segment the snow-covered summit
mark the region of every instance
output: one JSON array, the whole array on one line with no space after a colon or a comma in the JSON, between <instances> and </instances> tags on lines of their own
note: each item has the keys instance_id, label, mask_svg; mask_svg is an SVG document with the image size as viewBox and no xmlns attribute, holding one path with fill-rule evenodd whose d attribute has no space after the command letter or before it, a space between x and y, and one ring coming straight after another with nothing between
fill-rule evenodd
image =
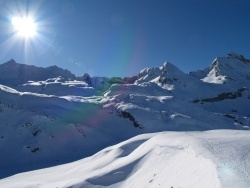
<instances>
[{"instance_id":1,"label":"snow-covered summit","mask_svg":"<svg viewBox=\"0 0 250 188\"><path fill-rule=\"evenodd\" d=\"M205 82L212 83L216 83L220 84L224 83L233 84L240 83L244 83L250 80L249 74L250 72L250 65L249 63L245 63L245 61L240 60L237 58L220 57L215 60L210 68L210 71L206 77L202 79Z\"/></svg>"},{"instance_id":2,"label":"snow-covered summit","mask_svg":"<svg viewBox=\"0 0 250 188\"><path fill-rule=\"evenodd\" d=\"M178 89L176 88L182 89L188 87L193 89L197 86L201 84L200 81L207 83L237 85L235 84L240 83L246 87L250 79L250 60L246 59L243 55L241 55L232 52L227 54L227 56L215 58L211 66L202 70L194 71L188 74L185 73L170 62L165 62L161 67L147 68L141 70L137 76L125 78L115 77L111 78L94 76L92 78L87 72L83 76L77 77L69 71L60 68L56 66L53 66L45 68L38 67L31 65L27 65L16 63L13 59L6 63L0 65L0 84L6 85L12 87L22 86L30 81L39 82L46 82L47 79L60 77L69 81L71 80L82 81L86 83L86 87L91 87L102 93L107 90L114 84L140 84L149 82L154 83L168 90Z\"/></svg>"},{"instance_id":3,"label":"snow-covered summit","mask_svg":"<svg viewBox=\"0 0 250 188\"><path fill-rule=\"evenodd\" d=\"M188 95L194 93L193 91L197 89L197 87L201 87L202 82L198 79L190 75L185 73L178 68L176 66L169 62L165 62L162 67L148 68L144 69L139 73L138 78L135 82L135 84L139 84L137 85L148 83L154 83L165 90L172 91L181 95Z\"/></svg>"},{"instance_id":4,"label":"snow-covered summit","mask_svg":"<svg viewBox=\"0 0 250 188\"><path fill-rule=\"evenodd\" d=\"M222 84L229 84L230 86L239 84L242 85L246 86L249 84L250 78L250 60L246 59L243 55L239 55L235 53L232 52L227 54L227 56L219 57L216 58L213 62L209 68L206 68L202 70L191 72L190 75L194 76L199 79L207 83Z\"/></svg>"},{"instance_id":5,"label":"snow-covered summit","mask_svg":"<svg viewBox=\"0 0 250 188\"><path fill-rule=\"evenodd\" d=\"M170 62L166 62L160 67L150 68L146 68L140 71L138 77L138 81L137 79L136 83L149 82L153 82L158 81L158 82L163 84L166 83L170 83L177 80L178 80L179 77L186 73L183 72Z\"/></svg>"}]
</instances>

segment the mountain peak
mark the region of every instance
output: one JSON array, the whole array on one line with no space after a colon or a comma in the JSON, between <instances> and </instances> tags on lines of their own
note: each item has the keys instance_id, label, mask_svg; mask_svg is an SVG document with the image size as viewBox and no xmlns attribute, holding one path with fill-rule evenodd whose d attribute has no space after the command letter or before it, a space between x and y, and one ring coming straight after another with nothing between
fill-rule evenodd
<instances>
[{"instance_id":1,"label":"mountain peak","mask_svg":"<svg viewBox=\"0 0 250 188\"><path fill-rule=\"evenodd\" d=\"M167 61L163 64L162 70L166 72L164 73L182 73L180 74L184 73L183 74L185 73L183 72L177 67L173 64Z\"/></svg>"},{"instance_id":2,"label":"mountain peak","mask_svg":"<svg viewBox=\"0 0 250 188\"><path fill-rule=\"evenodd\" d=\"M0 65L0 83L9 86L15 86L26 83L27 82L31 80L34 81L46 80L52 77L56 77L61 76L65 78L75 79L76 78L74 74L67 70L60 68L56 66L46 67L48 68L37 67L33 65L21 64L17 63L14 59L11 59L11 60L7 62Z\"/></svg>"},{"instance_id":3,"label":"mountain peak","mask_svg":"<svg viewBox=\"0 0 250 188\"><path fill-rule=\"evenodd\" d=\"M13 59L12 59L7 62L5 63L15 63L17 62Z\"/></svg>"},{"instance_id":4,"label":"mountain peak","mask_svg":"<svg viewBox=\"0 0 250 188\"><path fill-rule=\"evenodd\" d=\"M209 83L223 84L228 83L235 83L239 82L244 83L248 82L249 78L249 70L250 60L246 59L243 55L232 52L229 52L226 57L218 57L213 61L211 66L203 72L207 75L201 79L203 81Z\"/></svg>"},{"instance_id":5,"label":"mountain peak","mask_svg":"<svg viewBox=\"0 0 250 188\"><path fill-rule=\"evenodd\" d=\"M5 63L2 64L4 65L17 65L18 63L13 59L11 59Z\"/></svg>"},{"instance_id":6,"label":"mountain peak","mask_svg":"<svg viewBox=\"0 0 250 188\"><path fill-rule=\"evenodd\" d=\"M56 65L52 65L52 66L47 67L50 68L57 68L62 69Z\"/></svg>"},{"instance_id":7,"label":"mountain peak","mask_svg":"<svg viewBox=\"0 0 250 188\"><path fill-rule=\"evenodd\" d=\"M144 82L158 82L162 83L162 84L166 82L166 80L177 80L176 78L182 77L185 73L181 71L181 70L171 63L167 61L162 65L164 66L151 68L146 68L140 71L138 77L139 79L135 82L139 83Z\"/></svg>"}]
</instances>

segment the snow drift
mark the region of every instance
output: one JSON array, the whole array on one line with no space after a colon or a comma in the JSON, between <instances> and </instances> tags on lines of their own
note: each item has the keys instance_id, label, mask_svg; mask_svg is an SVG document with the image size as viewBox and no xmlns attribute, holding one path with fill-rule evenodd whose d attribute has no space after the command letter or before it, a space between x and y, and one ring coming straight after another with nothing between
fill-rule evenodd
<instances>
[{"instance_id":1,"label":"snow drift","mask_svg":"<svg viewBox=\"0 0 250 188\"><path fill-rule=\"evenodd\" d=\"M223 187L232 188L247 188L250 184L250 151L249 144L250 140L250 131L238 131L221 130L217 131L197 132L165 132L141 135L135 137L116 145L106 148L92 156L75 162L55 167L20 174L4 179L0 180L0 186L7 188L13 187L18 188L26 188L30 187L37 188L72 187L76 188L91 187L172 187L198 188L200 187L215 188Z\"/></svg>"}]
</instances>

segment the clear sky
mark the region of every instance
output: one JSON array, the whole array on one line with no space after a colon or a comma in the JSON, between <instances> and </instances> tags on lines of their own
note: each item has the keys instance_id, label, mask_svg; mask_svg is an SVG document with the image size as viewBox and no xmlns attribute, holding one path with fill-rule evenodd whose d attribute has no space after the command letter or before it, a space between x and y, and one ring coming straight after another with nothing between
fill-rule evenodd
<instances>
[{"instance_id":1,"label":"clear sky","mask_svg":"<svg viewBox=\"0 0 250 188\"><path fill-rule=\"evenodd\" d=\"M232 51L242 54L250 59L250 0L244 0L42 0L24 1L0 0L0 64L12 58L18 62L43 67L54 65L67 69L79 76L87 72L92 76L128 76L137 75L140 70L146 67L161 66L165 61L169 61L185 72L208 67L215 57L224 55ZM37 28L35 37L26 38L16 35L11 18L26 15L33 18Z\"/></svg>"}]
</instances>

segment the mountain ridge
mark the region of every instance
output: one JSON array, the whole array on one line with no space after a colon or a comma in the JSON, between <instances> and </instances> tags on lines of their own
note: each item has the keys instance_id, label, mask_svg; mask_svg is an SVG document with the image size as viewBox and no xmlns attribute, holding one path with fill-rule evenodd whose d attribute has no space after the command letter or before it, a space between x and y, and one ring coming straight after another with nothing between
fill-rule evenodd
<instances>
[{"instance_id":1,"label":"mountain ridge","mask_svg":"<svg viewBox=\"0 0 250 188\"><path fill-rule=\"evenodd\" d=\"M74 74L73 74L69 71L68 70L57 67L56 65L44 68L42 67L37 67L33 65L29 65L16 63L16 61L12 59L11 60L7 62L0 65L0 74L1 74L0 78L0 82L7 85L11 86L15 86L20 84L24 84L24 83L29 81L30 80L38 81L39 80L45 80L51 78L60 76L67 77L71 79L75 79L76 78ZM12 82L9 81L11 80Z\"/></svg>"},{"instance_id":2,"label":"mountain ridge","mask_svg":"<svg viewBox=\"0 0 250 188\"><path fill-rule=\"evenodd\" d=\"M139 83L142 82L147 82L157 78L160 83L164 84L164 82L171 81L170 75L173 82L174 75L170 74L181 74L190 75L208 83L217 83L222 84L227 80L226 77L232 80L234 79L229 76L225 76L226 72L223 70L225 62L232 60L236 60L236 65L238 60L238 62L242 62L247 65L241 69L246 69L246 72L250 69L249 68L250 60L244 57L243 55L230 52L225 56L221 57L217 57L212 63L212 65L202 70L191 71L190 73L185 73L178 68L173 64L169 62L165 62L162 67L149 68L145 68L140 71L137 76L123 78L119 77L97 77L99 76L92 77L87 73L85 73L81 76L76 76L72 73L66 69L63 69L55 65L43 68L44 67L37 67L33 65L20 64L12 59L6 63L0 64L0 83L4 85L13 86L24 84L30 80L35 81L41 81L46 80L52 78L61 77L65 79L82 81L102 92L106 90L113 84L132 84L135 82ZM230 66L232 63L226 64L228 69L234 69ZM250 75L246 75L246 79L250 79ZM248 66L247 70L245 67Z\"/></svg>"},{"instance_id":3,"label":"mountain ridge","mask_svg":"<svg viewBox=\"0 0 250 188\"><path fill-rule=\"evenodd\" d=\"M5 170L0 172L0 178L8 176L25 171L48 167L74 161L91 155L106 147L125 140L137 135L147 133L154 133L164 131L202 131L220 129L250 130L250 99L249 82L247 78L250 65L237 59L224 57L222 63L226 63L235 69L237 74L228 71L219 73L237 80L224 83L209 83L191 74L184 73L169 62L160 67L144 69L138 76L124 79L120 78L90 77L87 73L81 78L65 78L59 75L41 80L32 80L16 85L9 80L8 85L0 80L0 148L2 152L0 166ZM202 73L205 78L212 69ZM242 63L239 67L233 64ZM15 82L17 77L12 75ZM60 70L55 66L53 69Z\"/></svg>"}]
</instances>

